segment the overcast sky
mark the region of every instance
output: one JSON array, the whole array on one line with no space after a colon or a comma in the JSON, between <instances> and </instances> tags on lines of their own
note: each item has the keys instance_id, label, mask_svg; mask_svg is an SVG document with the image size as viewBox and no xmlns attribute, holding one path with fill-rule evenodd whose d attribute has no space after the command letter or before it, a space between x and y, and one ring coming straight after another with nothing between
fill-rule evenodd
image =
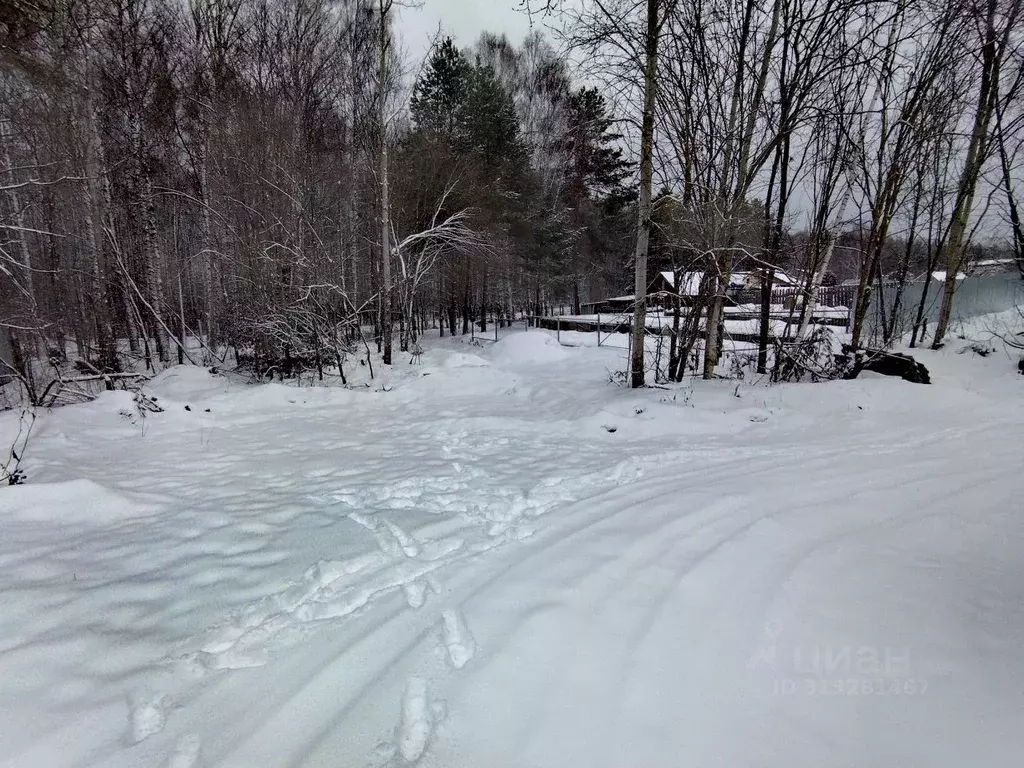
<instances>
[{"instance_id":1,"label":"overcast sky","mask_svg":"<svg viewBox=\"0 0 1024 768\"><path fill-rule=\"evenodd\" d=\"M443 34L452 36L459 48L472 45L483 30L505 34L515 43L519 43L529 30L529 20L525 14L517 10L518 0L423 0L423 8L396 8L398 15L398 25L411 65L416 66L426 53L431 40L440 26Z\"/></svg>"}]
</instances>

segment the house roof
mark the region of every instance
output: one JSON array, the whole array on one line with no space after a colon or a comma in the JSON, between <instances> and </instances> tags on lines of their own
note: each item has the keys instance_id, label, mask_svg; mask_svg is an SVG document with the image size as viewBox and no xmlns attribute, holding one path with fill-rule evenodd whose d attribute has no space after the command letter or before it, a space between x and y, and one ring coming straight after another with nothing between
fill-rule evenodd
<instances>
[{"instance_id":1,"label":"house roof","mask_svg":"<svg viewBox=\"0 0 1024 768\"><path fill-rule=\"evenodd\" d=\"M703 280L704 272L688 272L683 273L684 283L683 287L678 291L680 295L693 296L698 295L701 281ZM669 285L675 288L675 276L673 272L669 271L663 271L659 274Z\"/></svg>"},{"instance_id":2,"label":"house roof","mask_svg":"<svg viewBox=\"0 0 1024 768\"><path fill-rule=\"evenodd\" d=\"M777 269L775 272L775 282L787 285L796 286L799 282L797 279L791 276L785 271Z\"/></svg>"},{"instance_id":3,"label":"house roof","mask_svg":"<svg viewBox=\"0 0 1024 768\"><path fill-rule=\"evenodd\" d=\"M679 291L679 295L692 296L697 296L704 277L704 271L683 272L684 284ZM740 288L747 284L750 279L760 281L759 273L748 271L738 271L732 273L729 288ZM775 284L788 285L795 285L796 281L782 270L776 270L775 275ZM670 271L663 271L659 273L669 286L675 287L675 274Z\"/></svg>"}]
</instances>

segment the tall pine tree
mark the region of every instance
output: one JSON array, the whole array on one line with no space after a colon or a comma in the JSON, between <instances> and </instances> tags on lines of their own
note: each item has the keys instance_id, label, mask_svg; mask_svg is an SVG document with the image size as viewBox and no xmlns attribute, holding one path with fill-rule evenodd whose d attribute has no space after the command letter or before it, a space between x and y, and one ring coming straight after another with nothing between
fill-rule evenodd
<instances>
[{"instance_id":1,"label":"tall pine tree","mask_svg":"<svg viewBox=\"0 0 1024 768\"><path fill-rule=\"evenodd\" d=\"M466 122L465 110L473 72L472 67L450 38L446 38L434 51L425 70L416 83L410 106L413 121L417 130L424 134L449 138L453 138Z\"/></svg>"},{"instance_id":2,"label":"tall pine tree","mask_svg":"<svg viewBox=\"0 0 1024 768\"><path fill-rule=\"evenodd\" d=\"M631 165L623 157L623 150L615 145L622 140L622 136L613 130L614 122L604 96L595 88L582 88L568 98L569 124L565 143L569 161L567 180L570 193L578 198L588 197L594 200L607 199L620 201L629 194L623 189L623 183L630 174Z\"/></svg>"}]
</instances>

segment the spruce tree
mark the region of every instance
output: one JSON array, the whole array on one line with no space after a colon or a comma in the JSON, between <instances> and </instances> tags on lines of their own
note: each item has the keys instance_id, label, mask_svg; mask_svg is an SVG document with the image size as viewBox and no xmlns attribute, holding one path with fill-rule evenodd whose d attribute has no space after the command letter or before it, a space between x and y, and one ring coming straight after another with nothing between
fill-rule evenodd
<instances>
[{"instance_id":1,"label":"spruce tree","mask_svg":"<svg viewBox=\"0 0 1024 768\"><path fill-rule=\"evenodd\" d=\"M623 150L615 145L622 140L622 136L613 130L614 122L605 98L594 88L582 88L568 98L569 118L566 145L569 162L568 183L572 193L579 198L588 197L594 200L611 199L620 202L629 195L623 188L623 183L630 173L631 166L623 157Z\"/></svg>"},{"instance_id":2,"label":"spruce tree","mask_svg":"<svg viewBox=\"0 0 1024 768\"><path fill-rule=\"evenodd\" d=\"M477 156L485 172L489 172L493 178L513 176L520 176L528 163L526 149L521 139L519 124L512 99L497 78L491 66L478 64L473 69L470 77L466 104L461 116L464 148Z\"/></svg>"},{"instance_id":3,"label":"spruce tree","mask_svg":"<svg viewBox=\"0 0 1024 768\"><path fill-rule=\"evenodd\" d=\"M424 134L452 138L466 123L465 111L472 73L472 68L461 52L456 48L451 38L446 38L433 53L425 70L416 83L410 105L411 115L417 130Z\"/></svg>"}]
</instances>

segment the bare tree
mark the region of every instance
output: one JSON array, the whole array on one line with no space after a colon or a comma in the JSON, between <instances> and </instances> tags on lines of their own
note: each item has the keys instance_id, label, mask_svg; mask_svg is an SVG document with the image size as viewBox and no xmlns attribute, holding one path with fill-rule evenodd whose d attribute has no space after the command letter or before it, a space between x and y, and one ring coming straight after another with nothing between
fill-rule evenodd
<instances>
[{"instance_id":1,"label":"bare tree","mask_svg":"<svg viewBox=\"0 0 1024 768\"><path fill-rule=\"evenodd\" d=\"M941 306L932 345L933 349L941 347L949 325L958 276L963 266L971 216L982 168L990 156L993 144L992 138L993 118L1002 99L1017 99L1024 85L1019 73L1005 71L1012 64L1021 31L1021 12L1024 5L1020 0L978 0L967 4L963 11L969 18L977 34L966 42L969 50L976 44L980 49L980 58L966 75L977 78L978 83L972 123L969 130L969 141L963 162L955 201L950 217L949 233L944 240L943 253L946 275Z\"/></svg>"}]
</instances>

